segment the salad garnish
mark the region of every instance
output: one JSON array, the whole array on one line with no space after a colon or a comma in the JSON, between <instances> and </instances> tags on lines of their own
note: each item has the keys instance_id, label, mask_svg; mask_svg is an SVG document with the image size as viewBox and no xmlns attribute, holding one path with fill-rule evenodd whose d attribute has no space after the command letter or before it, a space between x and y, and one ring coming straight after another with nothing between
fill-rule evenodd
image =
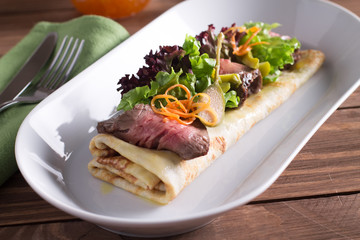
<instances>
[{"instance_id":1,"label":"salad garnish","mask_svg":"<svg viewBox=\"0 0 360 240\"><path fill-rule=\"evenodd\" d=\"M196 118L201 118L201 111L209 112L211 121L204 119L203 124L210 126L219 120L213 117L218 114L211 105L211 95L206 97L206 91L211 86L217 85L221 91L226 109L239 108L248 94L257 93L252 89L245 92L244 88L248 88L253 80L245 79L241 73L219 73L216 58L220 58L231 63L241 64L252 71L256 71L260 77L260 82L256 83L259 88L263 85L276 81L284 68L294 63L294 54L300 47L300 43L296 38L292 38L275 33L273 29L279 27L278 23L269 24L261 22L249 22L238 27L234 24L230 27L224 27L219 31L225 37L221 42L221 47L217 55L217 46L219 35L215 34L215 29L214 25L209 25L208 30L202 32L194 37L186 34L185 40L182 46L161 46L159 50L154 53L151 51L145 58L147 66L140 68L137 74L126 75L118 81L121 86L117 89L121 92L122 98L117 110L130 110L138 103L150 104L154 112L164 115L169 119L173 118L184 124L188 124Z\"/></svg>"}]
</instances>

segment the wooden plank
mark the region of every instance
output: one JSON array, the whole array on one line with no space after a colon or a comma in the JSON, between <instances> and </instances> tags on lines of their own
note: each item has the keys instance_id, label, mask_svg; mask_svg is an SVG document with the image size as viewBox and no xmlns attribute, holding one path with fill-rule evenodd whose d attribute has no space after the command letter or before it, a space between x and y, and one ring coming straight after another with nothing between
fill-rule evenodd
<instances>
[{"instance_id":1,"label":"wooden plank","mask_svg":"<svg viewBox=\"0 0 360 240\"><path fill-rule=\"evenodd\" d=\"M334 194L341 191L357 191L359 171L359 160L357 152L347 155L348 145L345 145L349 142L355 146L359 143L358 127L352 128L353 124L357 125L359 121L357 109L346 109L339 112L352 114L352 121L344 123L341 116L348 117L336 112L339 116L328 127L328 121L310 141L280 178L270 189L257 199L258 201L297 197L302 196L303 192L307 196L323 194ZM10 180L12 186L1 186L0 191L0 224L5 225L74 219L74 218L51 206L35 194L27 185L19 173L17 178ZM0 14L0 55L3 54L25 35L33 25L39 21L64 21L80 15L73 9L64 7L60 10L53 11L49 5L49 11L39 10L33 13L32 5L19 9L20 14ZM139 17L143 19L140 25L143 26L163 12L164 8L168 8L181 1L178 0L165 1L157 0L151 0L156 3L149 6ZM134 17L117 21L122 24L133 34L140 28ZM360 90L357 90L340 108L359 107ZM358 4L351 0L338 0L337 2L349 8L356 7L352 11L359 13ZM324 154L329 151L334 157L326 159ZM300 184L304 184L307 188L299 189ZM4 0L1 4L15 1ZM22 13L21 9L26 9L27 14ZM61 2L57 0L57 4L66 4ZM18 0L28 4L26 0ZM329 134L331 138L325 141ZM20 183L20 186L12 183ZM58 9L59 5L53 8ZM40 211L35 210L40 207ZM355 113L348 112L355 111Z\"/></svg>"},{"instance_id":2,"label":"wooden plank","mask_svg":"<svg viewBox=\"0 0 360 240\"><path fill-rule=\"evenodd\" d=\"M36 12L40 12L51 11L56 10L57 11L65 9L72 9L74 8L71 2L71 0L53 0L49 1L37 0L28 1L30 0L1 0L0 3L0 14L16 14L21 13Z\"/></svg>"},{"instance_id":3,"label":"wooden plank","mask_svg":"<svg viewBox=\"0 0 360 240\"><path fill-rule=\"evenodd\" d=\"M272 203L250 204L239 207L217 218L211 223L200 229L184 234L167 238L169 240L177 240L196 239L200 240L217 239L275 239L279 240L284 239L359 239L360 237L360 194L349 195L279 202ZM4 227L0 229L0 239L84 239L136 239L115 234L107 231L91 223L80 221L71 221L69 222L63 222Z\"/></svg>"},{"instance_id":4,"label":"wooden plank","mask_svg":"<svg viewBox=\"0 0 360 240\"><path fill-rule=\"evenodd\" d=\"M360 194L329 197L291 201L287 201L265 204L247 205L236 209L217 219L214 224L209 226L209 230L204 229L201 235L204 238L214 236L220 237L225 235L224 239L238 239L239 235L243 239L358 239L360 236L360 228L358 227L360 223Z\"/></svg>"},{"instance_id":5,"label":"wooden plank","mask_svg":"<svg viewBox=\"0 0 360 240\"><path fill-rule=\"evenodd\" d=\"M255 200L263 200L287 198L301 197L326 194L336 194L339 192L347 192L360 191L360 108L344 109L336 111L315 134L300 152L289 166L273 185L265 192Z\"/></svg>"},{"instance_id":6,"label":"wooden plank","mask_svg":"<svg viewBox=\"0 0 360 240\"><path fill-rule=\"evenodd\" d=\"M354 93L349 96L349 98L344 101L344 103L338 108L345 108L360 107L360 88L359 88L355 90Z\"/></svg>"},{"instance_id":7,"label":"wooden plank","mask_svg":"<svg viewBox=\"0 0 360 240\"><path fill-rule=\"evenodd\" d=\"M52 221L74 219L74 217L67 214L49 204L34 192L24 180L20 173L17 173L9 179L0 189L0 226L29 223L34 223L46 221Z\"/></svg>"}]
</instances>

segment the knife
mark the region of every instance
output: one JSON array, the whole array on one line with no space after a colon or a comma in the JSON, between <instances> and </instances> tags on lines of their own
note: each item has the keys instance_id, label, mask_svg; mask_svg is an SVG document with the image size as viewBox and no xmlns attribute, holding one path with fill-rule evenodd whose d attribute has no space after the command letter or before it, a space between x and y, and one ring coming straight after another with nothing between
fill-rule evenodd
<instances>
[{"instance_id":1,"label":"knife","mask_svg":"<svg viewBox=\"0 0 360 240\"><path fill-rule=\"evenodd\" d=\"M3 91L0 95L0 103L11 100L14 98L26 88L37 74L43 67L50 57L56 45L57 39L57 32L50 32L45 38L42 42L33 53L26 61L20 70Z\"/></svg>"}]
</instances>

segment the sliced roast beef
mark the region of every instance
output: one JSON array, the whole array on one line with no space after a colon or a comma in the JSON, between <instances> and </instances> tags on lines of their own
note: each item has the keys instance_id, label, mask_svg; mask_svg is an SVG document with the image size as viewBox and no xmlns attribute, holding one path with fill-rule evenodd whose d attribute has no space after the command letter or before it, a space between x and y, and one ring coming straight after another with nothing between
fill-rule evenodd
<instances>
[{"instance_id":1,"label":"sliced roast beef","mask_svg":"<svg viewBox=\"0 0 360 240\"><path fill-rule=\"evenodd\" d=\"M98 123L97 129L99 133L107 133L134 145L151 149L164 150L169 150L176 153L182 158L187 160L190 159L205 155L208 151L210 141L206 127L198 121L194 121L193 125L184 125L179 123L174 120L164 121L164 117L158 114L154 113L149 105L138 104L131 110L115 115L111 118L105 121Z\"/></svg>"},{"instance_id":2,"label":"sliced roast beef","mask_svg":"<svg viewBox=\"0 0 360 240\"><path fill-rule=\"evenodd\" d=\"M262 86L262 79L261 72L257 69L253 69L245 65L239 63L233 62L232 62L228 59L221 59L220 62L220 69L219 73L222 74L238 73L239 74L242 81L242 83L237 90L237 93L240 98L240 101L239 108L245 100L249 95L257 93L261 88Z\"/></svg>"}]
</instances>

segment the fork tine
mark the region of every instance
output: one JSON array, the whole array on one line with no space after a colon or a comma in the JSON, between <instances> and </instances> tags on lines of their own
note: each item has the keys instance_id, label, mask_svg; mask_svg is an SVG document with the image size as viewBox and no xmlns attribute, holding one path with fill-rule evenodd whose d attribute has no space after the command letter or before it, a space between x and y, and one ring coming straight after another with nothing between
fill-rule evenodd
<instances>
[{"instance_id":1,"label":"fork tine","mask_svg":"<svg viewBox=\"0 0 360 240\"><path fill-rule=\"evenodd\" d=\"M58 50L49 67L48 68L45 73L39 81L37 85L38 86L40 86L44 84L47 78L52 71L60 56L60 55L62 52L67 39L68 39L68 36L65 36ZM53 73L52 74L53 76Z\"/></svg>"},{"instance_id":2,"label":"fork tine","mask_svg":"<svg viewBox=\"0 0 360 240\"><path fill-rule=\"evenodd\" d=\"M79 38L78 40L77 38L70 53L66 61L63 65L63 67L61 71L58 75L58 77L49 88L53 88L51 89L57 88L62 85L66 82L78 58L82 50L85 40L81 40L79 46L78 45ZM68 67L65 73L64 72L67 66L69 66ZM71 58L72 60L70 63ZM75 56L74 54L75 52Z\"/></svg>"},{"instance_id":3,"label":"fork tine","mask_svg":"<svg viewBox=\"0 0 360 240\"><path fill-rule=\"evenodd\" d=\"M72 70L81 52L83 48L83 46L85 42L85 40L81 40L79 47L74 57L72 62L65 75L61 84L63 84L67 79L69 77L70 73Z\"/></svg>"},{"instance_id":4,"label":"fork tine","mask_svg":"<svg viewBox=\"0 0 360 240\"><path fill-rule=\"evenodd\" d=\"M64 84L67 80L82 50L84 43L82 39L79 45L79 39L76 39L73 44L73 37L65 36L56 55L44 75L36 86L54 90Z\"/></svg>"},{"instance_id":5,"label":"fork tine","mask_svg":"<svg viewBox=\"0 0 360 240\"><path fill-rule=\"evenodd\" d=\"M60 70L60 68L63 64L65 58L68 52L70 47L73 40L73 37L71 37L68 42L66 47L62 54L61 58L58 62L55 69L53 71L51 76L47 82L43 87L52 88L53 85L57 80L61 74L62 70ZM65 62L64 66L66 64Z\"/></svg>"}]
</instances>

